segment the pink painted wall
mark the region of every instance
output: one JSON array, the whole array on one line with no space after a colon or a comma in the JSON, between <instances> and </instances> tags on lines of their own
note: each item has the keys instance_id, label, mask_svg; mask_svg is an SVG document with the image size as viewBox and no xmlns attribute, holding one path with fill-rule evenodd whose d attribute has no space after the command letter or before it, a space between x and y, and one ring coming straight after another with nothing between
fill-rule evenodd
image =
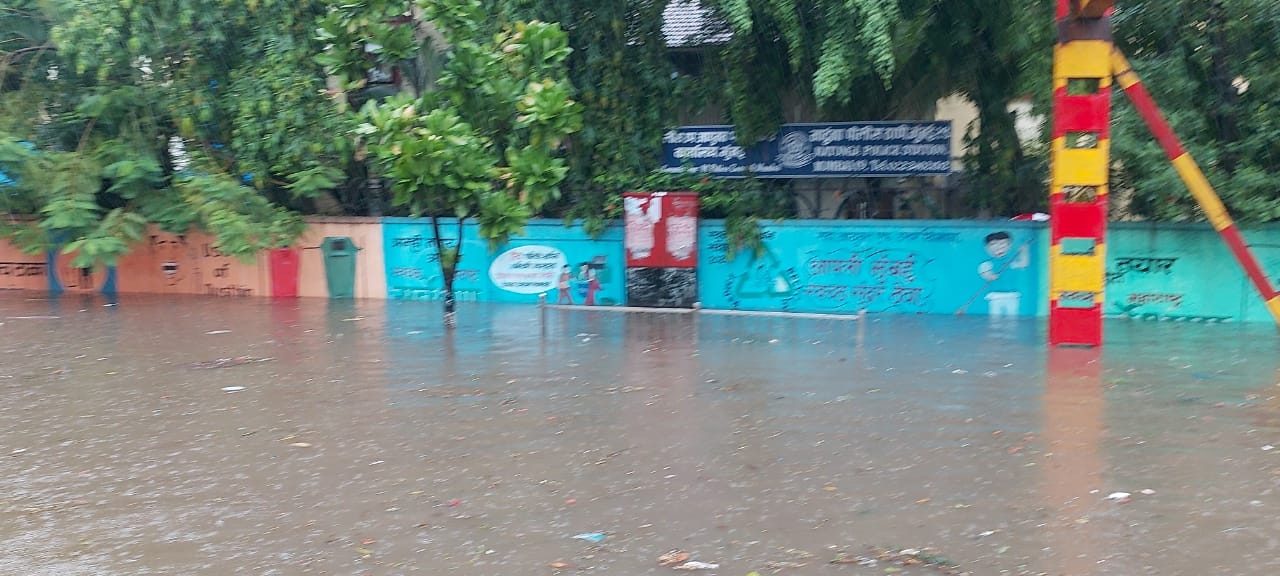
<instances>
[{"instance_id":1,"label":"pink painted wall","mask_svg":"<svg viewBox=\"0 0 1280 576\"><path fill-rule=\"evenodd\" d=\"M382 223L379 218L342 217L338 218L310 218L308 230L296 244L302 251L299 286L299 297L329 297L322 253L319 247L325 237L349 237L359 250L357 257L355 294L357 298L385 299L387 294L384 259Z\"/></svg>"}]
</instances>

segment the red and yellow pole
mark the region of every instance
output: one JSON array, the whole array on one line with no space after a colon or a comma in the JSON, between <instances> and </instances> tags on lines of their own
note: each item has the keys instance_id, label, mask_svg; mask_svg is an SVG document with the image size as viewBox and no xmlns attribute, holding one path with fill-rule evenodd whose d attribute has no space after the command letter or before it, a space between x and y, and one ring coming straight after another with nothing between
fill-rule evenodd
<instances>
[{"instance_id":1,"label":"red and yellow pole","mask_svg":"<svg viewBox=\"0 0 1280 576\"><path fill-rule=\"evenodd\" d=\"M1051 186L1050 319L1050 345L1100 346L1102 342L1102 316L1105 270L1111 97L1112 72L1109 60L1113 49L1110 18L1113 0L1057 0L1058 39L1054 54L1054 107Z\"/></svg>"},{"instance_id":2,"label":"red and yellow pole","mask_svg":"<svg viewBox=\"0 0 1280 576\"><path fill-rule=\"evenodd\" d=\"M1191 155L1186 151L1125 57L1117 50L1112 50L1111 65L1116 81L1125 92L1165 152L1176 170L1212 225L1217 230L1264 300L1276 322L1280 325L1280 295L1273 287L1246 244L1238 228L1228 213L1224 205Z\"/></svg>"}]
</instances>

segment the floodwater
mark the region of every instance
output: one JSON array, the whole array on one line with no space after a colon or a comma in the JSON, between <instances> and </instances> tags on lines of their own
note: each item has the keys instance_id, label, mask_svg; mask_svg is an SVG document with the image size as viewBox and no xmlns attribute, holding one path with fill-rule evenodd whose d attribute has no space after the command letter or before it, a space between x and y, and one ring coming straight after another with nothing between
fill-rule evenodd
<instances>
[{"instance_id":1,"label":"floodwater","mask_svg":"<svg viewBox=\"0 0 1280 576\"><path fill-rule=\"evenodd\" d=\"M0 293L0 574L29 576L228 574L679 575L656 560L674 548L719 567L702 574L879 575L1272 575L1280 572L1280 336L1272 326L1110 322L1106 349L1046 351L1041 321L991 322L982 317L875 317L846 321L549 310L543 338L536 307L463 305L454 337L443 338L438 303L127 297L113 305L94 298L33 299L31 293ZM922 565L899 565L918 550ZM900 554L876 560L875 547ZM602 532L598 543L572 537Z\"/></svg>"}]
</instances>

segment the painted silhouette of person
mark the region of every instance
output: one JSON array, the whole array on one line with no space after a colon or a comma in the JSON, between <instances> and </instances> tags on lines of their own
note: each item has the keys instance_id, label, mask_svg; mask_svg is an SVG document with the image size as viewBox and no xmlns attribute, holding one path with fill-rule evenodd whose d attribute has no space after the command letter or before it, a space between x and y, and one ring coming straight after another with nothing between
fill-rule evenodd
<instances>
[{"instance_id":1,"label":"painted silhouette of person","mask_svg":"<svg viewBox=\"0 0 1280 576\"><path fill-rule=\"evenodd\" d=\"M572 305L573 301L571 292L572 278L570 267L567 265L563 266L557 282L558 297L557 304L565 304Z\"/></svg>"},{"instance_id":2,"label":"painted silhouette of person","mask_svg":"<svg viewBox=\"0 0 1280 576\"><path fill-rule=\"evenodd\" d=\"M584 262L580 266L580 271L578 279L580 283L582 292L584 297L583 304L587 306L595 306L595 294L601 289L601 285L594 270L591 267L589 263Z\"/></svg>"}]
</instances>

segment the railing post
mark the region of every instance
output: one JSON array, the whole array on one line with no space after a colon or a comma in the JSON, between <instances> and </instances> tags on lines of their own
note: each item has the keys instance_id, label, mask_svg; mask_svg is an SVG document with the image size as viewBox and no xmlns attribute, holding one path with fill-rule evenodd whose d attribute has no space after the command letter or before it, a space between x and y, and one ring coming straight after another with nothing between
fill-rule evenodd
<instances>
[{"instance_id":1,"label":"railing post","mask_svg":"<svg viewBox=\"0 0 1280 576\"><path fill-rule=\"evenodd\" d=\"M541 335L544 339L547 334L547 321L546 317L547 313L547 297L546 293L541 293L538 298L538 302L540 321L540 329Z\"/></svg>"}]
</instances>

